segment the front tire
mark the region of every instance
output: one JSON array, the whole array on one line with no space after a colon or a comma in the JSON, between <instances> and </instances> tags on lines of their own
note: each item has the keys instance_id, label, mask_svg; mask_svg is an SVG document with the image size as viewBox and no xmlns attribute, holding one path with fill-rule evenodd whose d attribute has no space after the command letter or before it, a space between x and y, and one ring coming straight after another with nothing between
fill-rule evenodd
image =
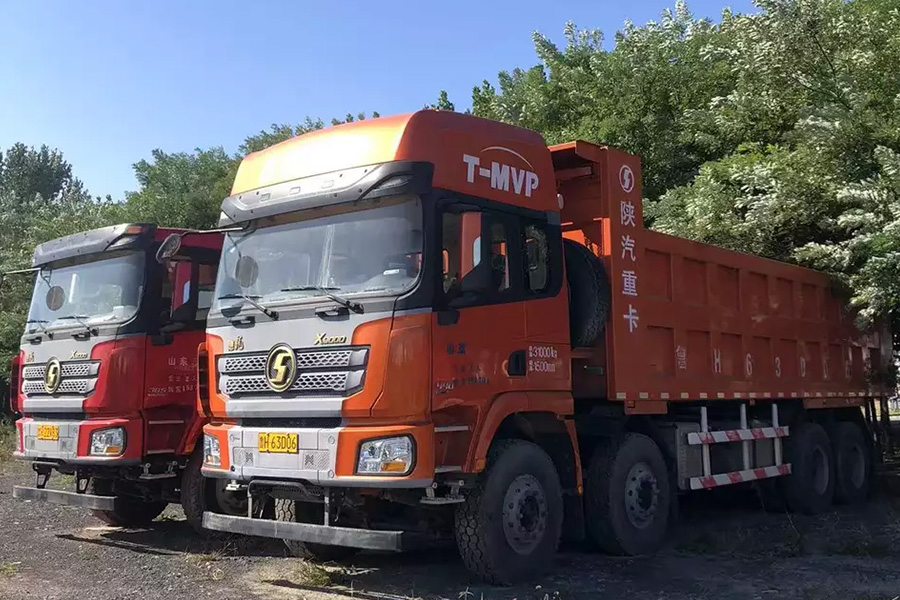
<instances>
[{"instance_id":1,"label":"front tire","mask_svg":"<svg viewBox=\"0 0 900 600\"><path fill-rule=\"evenodd\" d=\"M199 533L205 535L213 535L202 527L202 514L207 511L238 516L247 515L247 504L246 497L240 497L236 493L223 490L226 482L220 479L205 478L202 474L201 469L203 461L202 445L198 445L191 455L182 473L180 488L180 500L188 523Z\"/></svg>"},{"instance_id":2,"label":"front tire","mask_svg":"<svg viewBox=\"0 0 900 600\"><path fill-rule=\"evenodd\" d=\"M791 464L791 475L784 478L783 485L785 499L789 508L793 511L813 515L827 511L833 501L835 487L834 463L831 443L825 429L819 424L807 422L796 427L796 434L792 431L786 442L788 460Z\"/></svg>"},{"instance_id":3,"label":"front tire","mask_svg":"<svg viewBox=\"0 0 900 600\"><path fill-rule=\"evenodd\" d=\"M611 554L631 556L652 553L661 546L667 530L672 499L667 467L662 454L653 440L642 434L628 433L620 438L603 443L594 453L589 464L585 486L586 519L591 540L604 551Z\"/></svg>"},{"instance_id":4,"label":"front tire","mask_svg":"<svg viewBox=\"0 0 900 600\"><path fill-rule=\"evenodd\" d=\"M468 570L491 584L508 585L538 576L549 567L561 537L563 517L562 492L558 475L551 458L536 444L520 440L504 440L493 445L488 456L488 467L479 479L476 487L465 492L466 501L458 505L455 518L455 536L461 557Z\"/></svg>"},{"instance_id":5,"label":"front tire","mask_svg":"<svg viewBox=\"0 0 900 600\"><path fill-rule=\"evenodd\" d=\"M122 527L137 527L147 525L162 513L169 503L162 501L144 501L128 496L117 495L115 499L115 507L112 511L102 510L90 510L94 516L108 525ZM105 496L110 496L114 495L112 480L93 478L88 493Z\"/></svg>"},{"instance_id":6,"label":"front tire","mask_svg":"<svg viewBox=\"0 0 900 600\"><path fill-rule=\"evenodd\" d=\"M328 562L346 560L359 552L358 548L304 542L285 539L284 543L294 556L319 562ZM324 513L319 509L321 505L284 499L275 499L275 519L279 521L309 523L316 522L315 516L318 511L320 517L318 522L322 523Z\"/></svg>"}]
</instances>

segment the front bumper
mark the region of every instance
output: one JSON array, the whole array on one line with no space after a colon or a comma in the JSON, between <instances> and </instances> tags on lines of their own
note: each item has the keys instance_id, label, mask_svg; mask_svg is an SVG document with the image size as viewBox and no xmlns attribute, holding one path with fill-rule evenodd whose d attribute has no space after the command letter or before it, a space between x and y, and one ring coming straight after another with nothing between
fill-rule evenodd
<instances>
[{"instance_id":1,"label":"front bumper","mask_svg":"<svg viewBox=\"0 0 900 600\"><path fill-rule=\"evenodd\" d=\"M115 509L115 497L109 496L101 496L67 491L44 489L32 487L14 486L13 491L13 498L29 501L41 501L59 505L74 506L95 510L102 510L111 511Z\"/></svg>"},{"instance_id":2,"label":"front bumper","mask_svg":"<svg viewBox=\"0 0 900 600\"><path fill-rule=\"evenodd\" d=\"M140 462L142 442L143 424L140 417L127 419L122 418L108 419L65 420L59 419L55 420L37 419L33 417L24 417L17 422L17 431L21 439L21 445L17 445L13 457L24 460L44 460L72 464L98 465L113 463L119 465L136 463ZM125 446L123 453L117 456L90 456L90 442L92 431L121 426L126 431ZM58 427L58 439L52 440L38 439L38 427L47 425Z\"/></svg>"},{"instance_id":3,"label":"front bumper","mask_svg":"<svg viewBox=\"0 0 900 600\"><path fill-rule=\"evenodd\" d=\"M271 538L372 550L402 551L418 545L416 537L409 533L401 531L384 531L269 520L225 515L205 511L202 522L204 528L217 531Z\"/></svg>"},{"instance_id":4,"label":"front bumper","mask_svg":"<svg viewBox=\"0 0 900 600\"><path fill-rule=\"evenodd\" d=\"M434 477L434 425L346 426L330 428L251 427L227 424L209 424L204 427L204 433L218 438L222 463L218 466L202 465L203 476L248 481L255 479L299 480L323 486L334 486L368 488L425 488L432 484ZM365 440L396 436L411 436L415 441L415 463L411 472L402 476L378 475L355 475L360 444ZM259 433L290 433L298 435L298 451L294 453L278 453L260 452L258 448Z\"/></svg>"}]
</instances>

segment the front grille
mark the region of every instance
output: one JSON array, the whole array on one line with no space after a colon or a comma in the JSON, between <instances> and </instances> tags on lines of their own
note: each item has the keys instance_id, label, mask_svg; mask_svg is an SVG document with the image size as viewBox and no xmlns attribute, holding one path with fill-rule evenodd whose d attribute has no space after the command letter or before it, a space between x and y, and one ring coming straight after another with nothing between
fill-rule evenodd
<instances>
[{"instance_id":1,"label":"front grille","mask_svg":"<svg viewBox=\"0 0 900 600\"><path fill-rule=\"evenodd\" d=\"M344 372L318 372L300 373L287 393L300 393L304 394L315 393L331 394L352 392L361 383L362 371L350 372ZM224 394L233 395L266 392L272 392L266 381L265 377L261 375L235 376L222 378Z\"/></svg>"},{"instance_id":2,"label":"front grille","mask_svg":"<svg viewBox=\"0 0 900 600\"><path fill-rule=\"evenodd\" d=\"M100 361L72 361L60 363L60 383L54 395L87 395L94 391L99 372ZM44 382L47 366L46 364L24 366L22 373L22 392L30 397L39 396L47 396Z\"/></svg>"},{"instance_id":3,"label":"front grille","mask_svg":"<svg viewBox=\"0 0 900 600\"><path fill-rule=\"evenodd\" d=\"M363 386L368 354L368 347L343 347L333 349L295 350L297 373L294 383L283 395L312 396L345 396L357 392ZM268 385L265 374L267 353L247 353L249 354L218 356L216 362L219 373L219 389L228 396L253 395L270 395L277 394Z\"/></svg>"},{"instance_id":4,"label":"front grille","mask_svg":"<svg viewBox=\"0 0 900 600\"><path fill-rule=\"evenodd\" d=\"M61 376L64 378L72 378L92 376L97 374L97 368L100 362L84 362L80 363L61 363ZM23 369L23 379L38 379L43 380L46 372L46 365L37 365L33 366L28 366Z\"/></svg>"},{"instance_id":5,"label":"front grille","mask_svg":"<svg viewBox=\"0 0 900 600\"><path fill-rule=\"evenodd\" d=\"M84 395L93 389L93 380L81 379L63 379L55 392L57 394L77 394ZM45 385L43 381L32 381L23 382L23 392L28 396L46 394Z\"/></svg>"}]
</instances>

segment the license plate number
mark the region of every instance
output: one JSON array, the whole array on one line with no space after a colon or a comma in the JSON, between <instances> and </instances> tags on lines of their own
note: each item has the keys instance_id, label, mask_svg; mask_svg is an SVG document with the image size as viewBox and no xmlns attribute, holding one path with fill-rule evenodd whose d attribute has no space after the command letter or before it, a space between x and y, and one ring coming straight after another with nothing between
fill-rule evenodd
<instances>
[{"instance_id":1,"label":"license plate number","mask_svg":"<svg viewBox=\"0 0 900 600\"><path fill-rule=\"evenodd\" d=\"M55 425L38 425L37 432L37 439L42 440L55 441L59 441L59 426Z\"/></svg>"},{"instance_id":2,"label":"license plate number","mask_svg":"<svg viewBox=\"0 0 900 600\"><path fill-rule=\"evenodd\" d=\"M258 436L258 451L270 453L298 453L298 434L294 433L281 433L261 432Z\"/></svg>"}]
</instances>

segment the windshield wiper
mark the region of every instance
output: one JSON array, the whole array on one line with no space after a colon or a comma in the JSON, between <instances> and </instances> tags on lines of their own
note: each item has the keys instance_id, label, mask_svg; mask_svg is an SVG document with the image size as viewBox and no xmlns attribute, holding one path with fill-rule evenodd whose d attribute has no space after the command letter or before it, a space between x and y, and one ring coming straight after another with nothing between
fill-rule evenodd
<instances>
[{"instance_id":1,"label":"windshield wiper","mask_svg":"<svg viewBox=\"0 0 900 600\"><path fill-rule=\"evenodd\" d=\"M262 296L237 293L237 294L231 293L233 294L227 294L217 297L217 300L234 299L244 299L271 319L276 321L279 317L278 312L267 307L256 301Z\"/></svg>"},{"instance_id":2,"label":"windshield wiper","mask_svg":"<svg viewBox=\"0 0 900 600\"><path fill-rule=\"evenodd\" d=\"M345 308L359 314L365 312L363 307L360 303L347 299L331 291L341 289L336 287L326 287L310 285L308 286L291 287L278 290L282 292L311 291L319 291L325 296L336 302Z\"/></svg>"},{"instance_id":3,"label":"windshield wiper","mask_svg":"<svg viewBox=\"0 0 900 600\"><path fill-rule=\"evenodd\" d=\"M53 338L53 333L47 329L46 325L50 321L42 319L28 319L25 324L33 324L37 325L42 333L46 334L49 338Z\"/></svg>"},{"instance_id":4,"label":"windshield wiper","mask_svg":"<svg viewBox=\"0 0 900 600\"><path fill-rule=\"evenodd\" d=\"M74 320L84 327L88 335L97 335L98 331L95 327L92 327L83 320L88 318L88 316L82 315L69 315L60 317L56 320Z\"/></svg>"}]
</instances>

